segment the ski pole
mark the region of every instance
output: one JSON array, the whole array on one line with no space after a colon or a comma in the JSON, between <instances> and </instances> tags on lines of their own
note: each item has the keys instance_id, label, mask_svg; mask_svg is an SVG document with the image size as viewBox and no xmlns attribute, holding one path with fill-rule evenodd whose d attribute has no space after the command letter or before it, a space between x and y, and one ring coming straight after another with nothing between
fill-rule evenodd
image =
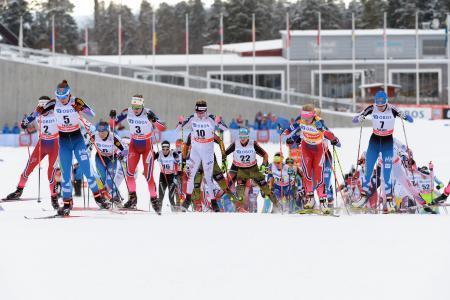
<instances>
[{"instance_id":1,"label":"ski pole","mask_svg":"<svg viewBox=\"0 0 450 300\"><path fill-rule=\"evenodd\" d=\"M38 197L37 202L40 203L41 203L40 195L41 179L41 156L42 152L41 133L41 117L39 114L38 125L38 161L39 159L38 166Z\"/></svg>"},{"instance_id":2,"label":"ski pole","mask_svg":"<svg viewBox=\"0 0 450 300\"><path fill-rule=\"evenodd\" d=\"M361 121L360 124L360 130L359 135L358 148L356 162L355 166L355 170L359 169L358 168L358 163L360 156L360 151L362 135L363 123L363 121ZM353 186L353 175L351 178L351 186ZM354 192L352 189L352 197Z\"/></svg>"},{"instance_id":3,"label":"ski pole","mask_svg":"<svg viewBox=\"0 0 450 300\"><path fill-rule=\"evenodd\" d=\"M350 213L344 199L345 199L343 193L341 189L340 188L340 192L343 203L346 211L349 216L350 214ZM331 164L330 166L333 172L333 176L334 174L335 178L337 178L335 170L332 166ZM325 153L327 156L331 156L330 155L328 151ZM330 157L328 158L331 159Z\"/></svg>"}]
</instances>

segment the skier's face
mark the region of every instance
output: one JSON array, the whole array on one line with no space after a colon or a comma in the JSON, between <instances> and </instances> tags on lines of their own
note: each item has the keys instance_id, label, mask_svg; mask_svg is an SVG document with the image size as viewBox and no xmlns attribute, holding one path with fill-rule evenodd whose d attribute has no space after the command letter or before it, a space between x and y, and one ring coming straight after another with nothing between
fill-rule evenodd
<instances>
[{"instance_id":1,"label":"skier's face","mask_svg":"<svg viewBox=\"0 0 450 300\"><path fill-rule=\"evenodd\" d=\"M196 111L196 113L197 117L202 118L204 118L206 115L206 111Z\"/></svg>"},{"instance_id":2,"label":"skier's face","mask_svg":"<svg viewBox=\"0 0 450 300\"><path fill-rule=\"evenodd\" d=\"M376 106L378 110L383 112L387 107L387 105L385 104L381 104L383 105L376 105Z\"/></svg>"},{"instance_id":3,"label":"skier's face","mask_svg":"<svg viewBox=\"0 0 450 300\"><path fill-rule=\"evenodd\" d=\"M166 155L169 153L170 149L169 147L162 147L163 154Z\"/></svg>"},{"instance_id":4,"label":"skier's face","mask_svg":"<svg viewBox=\"0 0 450 300\"><path fill-rule=\"evenodd\" d=\"M240 141L242 145L244 145L248 143L249 139L250 138L241 138Z\"/></svg>"},{"instance_id":5,"label":"skier's face","mask_svg":"<svg viewBox=\"0 0 450 300\"><path fill-rule=\"evenodd\" d=\"M132 109L134 114L137 115L141 114L142 110L143 110L143 106L137 105L132 105Z\"/></svg>"},{"instance_id":6,"label":"skier's face","mask_svg":"<svg viewBox=\"0 0 450 300\"><path fill-rule=\"evenodd\" d=\"M65 98L59 98L59 100L61 103L61 104L65 105L69 102L70 98L69 96Z\"/></svg>"},{"instance_id":7,"label":"skier's face","mask_svg":"<svg viewBox=\"0 0 450 300\"><path fill-rule=\"evenodd\" d=\"M102 139L106 139L108 135L108 131L99 131L99 137Z\"/></svg>"}]
</instances>

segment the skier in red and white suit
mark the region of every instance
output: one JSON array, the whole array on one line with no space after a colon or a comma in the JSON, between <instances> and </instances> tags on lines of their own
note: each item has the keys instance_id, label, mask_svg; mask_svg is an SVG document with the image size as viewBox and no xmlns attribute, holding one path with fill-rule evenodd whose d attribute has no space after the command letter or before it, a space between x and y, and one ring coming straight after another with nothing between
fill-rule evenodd
<instances>
[{"instance_id":1,"label":"skier in red and white suit","mask_svg":"<svg viewBox=\"0 0 450 300\"><path fill-rule=\"evenodd\" d=\"M144 107L144 99L142 95L134 95L131 100L131 107L124 109L117 117L114 109L110 113L110 117L115 119L116 125L126 119L129 125L130 135L130 141L127 160L127 170L126 178L129 190L129 199L124 205L125 208L135 208L137 204L135 173L138 162L142 155L144 170L144 174L147 180L153 209L159 214L161 210L161 206L158 200L155 183L153 175L154 165L154 154L151 140L154 130L164 131L166 126L151 110Z\"/></svg>"},{"instance_id":2,"label":"skier in red and white suit","mask_svg":"<svg viewBox=\"0 0 450 300\"><path fill-rule=\"evenodd\" d=\"M185 128L191 131L191 148L189 158L187 162L188 174L188 179L186 191L186 197L182 205L186 209L191 205L191 197L194 187L194 179L201 163L203 167L204 177L206 184L206 190L209 195L214 195L213 171L214 163L214 134L216 127L222 130L227 129L226 125L222 122L221 118L213 115L207 115L207 103L203 100L196 101L195 114L184 120L180 119L181 124L177 125L177 129Z\"/></svg>"},{"instance_id":3,"label":"skier in red and white suit","mask_svg":"<svg viewBox=\"0 0 450 300\"><path fill-rule=\"evenodd\" d=\"M305 105L302 109L300 120L285 131L285 134L292 135L299 135L301 140L302 168L304 175L304 184L307 196L305 207L306 209L315 207L314 194L314 190L316 190L320 201L320 209L326 213L330 212L327 203L327 196L324 183L324 165L326 152L325 149L324 138L330 140L332 145L336 145L340 146L339 140L334 135L325 125L322 119L316 115L314 106L310 105Z\"/></svg>"},{"instance_id":4,"label":"skier in red and white suit","mask_svg":"<svg viewBox=\"0 0 450 300\"><path fill-rule=\"evenodd\" d=\"M40 162L48 155L48 177L51 196L51 201L52 205L55 209L59 209L57 193L55 189L55 174L56 170L54 166L58 157L59 144L58 143L58 129L55 115L53 109L50 110L38 117L38 111L42 111L50 100L49 96L43 96L39 98L39 102L36 111L24 118L21 124L22 129L26 129L37 117L38 128L40 128L39 139L37 144L33 151L21 176L16 191L8 195L7 199L11 200L15 199L19 199L27 182L29 176Z\"/></svg>"}]
</instances>

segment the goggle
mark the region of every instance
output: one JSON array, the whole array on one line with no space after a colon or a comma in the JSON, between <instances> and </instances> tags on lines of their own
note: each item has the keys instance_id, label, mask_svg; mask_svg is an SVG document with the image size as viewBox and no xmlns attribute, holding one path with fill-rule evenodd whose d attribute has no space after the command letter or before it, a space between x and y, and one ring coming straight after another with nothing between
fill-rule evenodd
<instances>
[{"instance_id":1,"label":"goggle","mask_svg":"<svg viewBox=\"0 0 450 300\"><path fill-rule=\"evenodd\" d=\"M239 135L239 139L244 140L244 139L248 139L249 137L249 135Z\"/></svg>"},{"instance_id":2,"label":"goggle","mask_svg":"<svg viewBox=\"0 0 450 300\"><path fill-rule=\"evenodd\" d=\"M143 106L141 105L131 105L131 108L134 110L138 110L142 109Z\"/></svg>"},{"instance_id":3,"label":"goggle","mask_svg":"<svg viewBox=\"0 0 450 300\"><path fill-rule=\"evenodd\" d=\"M273 158L273 162L277 164L282 162L282 158L280 156L276 156Z\"/></svg>"},{"instance_id":4,"label":"goggle","mask_svg":"<svg viewBox=\"0 0 450 300\"><path fill-rule=\"evenodd\" d=\"M68 98L70 94L70 88L57 88L55 92L55 95L58 100L63 100Z\"/></svg>"},{"instance_id":5,"label":"goggle","mask_svg":"<svg viewBox=\"0 0 450 300\"><path fill-rule=\"evenodd\" d=\"M287 159L286 162L288 164L294 164L294 160L292 159Z\"/></svg>"},{"instance_id":6,"label":"goggle","mask_svg":"<svg viewBox=\"0 0 450 300\"><path fill-rule=\"evenodd\" d=\"M302 112L301 114L301 118L304 119L309 119L314 117L315 113L313 112Z\"/></svg>"},{"instance_id":7,"label":"goggle","mask_svg":"<svg viewBox=\"0 0 450 300\"><path fill-rule=\"evenodd\" d=\"M97 129L98 132L107 132L108 131L108 127L106 126L98 126Z\"/></svg>"}]
</instances>

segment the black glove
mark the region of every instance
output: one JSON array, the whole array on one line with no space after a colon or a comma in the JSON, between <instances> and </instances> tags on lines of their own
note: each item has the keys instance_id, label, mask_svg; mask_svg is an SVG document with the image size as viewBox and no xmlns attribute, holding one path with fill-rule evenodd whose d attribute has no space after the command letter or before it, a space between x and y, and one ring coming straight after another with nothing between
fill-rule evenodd
<instances>
[{"instance_id":1,"label":"black glove","mask_svg":"<svg viewBox=\"0 0 450 300\"><path fill-rule=\"evenodd\" d=\"M152 122L156 122L157 119L155 114L151 111L148 111L147 116L148 120L150 120Z\"/></svg>"},{"instance_id":2,"label":"black glove","mask_svg":"<svg viewBox=\"0 0 450 300\"><path fill-rule=\"evenodd\" d=\"M338 138L334 138L331 142L332 145L335 146L340 146L340 142Z\"/></svg>"},{"instance_id":3,"label":"black glove","mask_svg":"<svg viewBox=\"0 0 450 300\"><path fill-rule=\"evenodd\" d=\"M286 144L290 146L294 144L294 140L292 138L288 138L286 141Z\"/></svg>"},{"instance_id":4,"label":"black glove","mask_svg":"<svg viewBox=\"0 0 450 300\"><path fill-rule=\"evenodd\" d=\"M111 110L109 116L111 117L109 118L115 119L117 114L116 111L117 110Z\"/></svg>"},{"instance_id":5,"label":"black glove","mask_svg":"<svg viewBox=\"0 0 450 300\"><path fill-rule=\"evenodd\" d=\"M25 118L21 123L21 128L25 130L26 129L27 129L29 123L28 122Z\"/></svg>"}]
</instances>

